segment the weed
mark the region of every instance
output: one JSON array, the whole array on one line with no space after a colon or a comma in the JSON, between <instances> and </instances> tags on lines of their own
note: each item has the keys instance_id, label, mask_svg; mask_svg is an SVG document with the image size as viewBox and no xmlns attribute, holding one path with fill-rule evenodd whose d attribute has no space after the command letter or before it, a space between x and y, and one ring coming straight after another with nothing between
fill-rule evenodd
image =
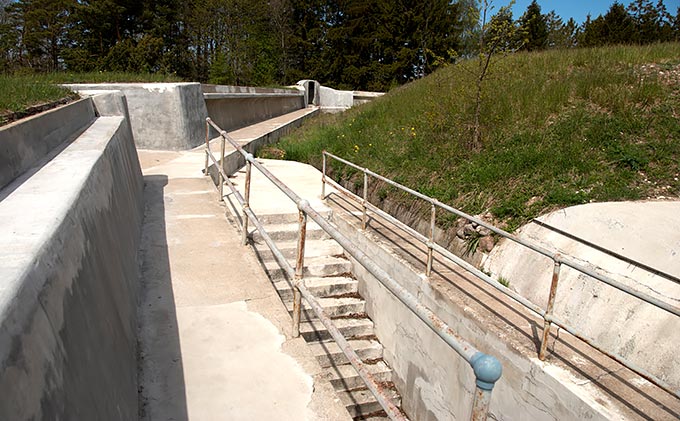
<instances>
[{"instance_id":1,"label":"weed","mask_svg":"<svg viewBox=\"0 0 680 421\"><path fill-rule=\"evenodd\" d=\"M464 239L464 244L465 246L463 254L464 257L472 256L476 251L479 245L480 240L482 237L482 235L476 232Z\"/></svg>"},{"instance_id":2,"label":"weed","mask_svg":"<svg viewBox=\"0 0 680 421\"><path fill-rule=\"evenodd\" d=\"M502 276L499 276L497 280L498 282L499 283L505 287L508 288L510 287L510 281Z\"/></svg>"}]
</instances>

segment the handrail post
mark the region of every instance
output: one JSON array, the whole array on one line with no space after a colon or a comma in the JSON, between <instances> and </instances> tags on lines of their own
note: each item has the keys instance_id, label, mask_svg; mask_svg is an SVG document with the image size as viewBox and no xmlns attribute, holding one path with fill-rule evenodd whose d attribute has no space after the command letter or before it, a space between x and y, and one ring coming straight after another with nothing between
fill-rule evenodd
<instances>
[{"instance_id":1,"label":"handrail post","mask_svg":"<svg viewBox=\"0 0 680 421\"><path fill-rule=\"evenodd\" d=\"M242 245L247 245L248 239L248 216L246 211L249 207L250 194L251 188L251 169L252 165L250 160L246 160L246 169L245 194L243 208L242 238Z\"/></svg>"},{"instance_id":2,"label":"handrail post","mask_svg":"<svg viewBox=\"0 0 680 421\"><path fill-rule=\"evenodd\" d=\"M219 161L220 169L224 170L224 158L226 146L226 132L224 131L220 133L221 140L220 149L220 159ZM219 193L219 201L224 202L223 192L224 182L221 172L222 171L218 171Z\"/></svg>"},{"instance_id":3,"label":"handrail post","mask_svg":"<svg viewBox=\"0 0 680 421\"><path fill-rule=\"evenodd\" d=\"M553 258L554 262L554 266L548 302L544 318L544 325L543 336L539 352L539 360L544 361L545 360L551 326L551 318L553 311L556 295L558 285L561 266L561 258L559 254L556 254Z\"/></svg>"},{"instance_id":4,"label":"handrail post","mask_svg":"<svg viewBox=\"0 0 680 421\"><path fill-rule=\"evenodd\" d=\"M204 175L208 176L209 172L209 147L210 149L209 142L209 137L210 127L209 122L206 118L206 126L205 143L206 147L205 154L205 166Z\"/></svg>"},{"instance_id":5,"label":"handrail post","mask_svg":"<svg viewBox=\"0 0 680 421\"><path fill-rule=\"evenodd\" d=\"M306 213L302 210L308 202L303 200L299 204L299 230L297 242L297 251L295 271L295 278L293 284L293 316L292 337L299 337L300 331L301 307L301 293L298 285L303 281L304 255L305 250L306 232L307 217Z\"/></svg>"},{"instance_id":6,"label":"handrail post","mask_svg":"<svg viewBox=\"0 0 680 421\"><path fill-rule=\"evenodd\" d=\"M321 199L325 199L326 176L326 152L325 149L322 153L322 182Z\"/></svg>"},{"instance_id":7,"label":"handrail post","mask_svg":"<svg viewBox=\"0 0 680 421\"><path fill-rule=\"evenodd\" d=\"M436 218L436 207L433 201L431 205L431 216L430 227L429 244L427 245L428 249L427 261L426 272L426 276L431 276L433 261L433 252L434 234Z\"/></svg>"},{"instance_id":8,"label":"handrail post","mask_svg":"<svg viewBox=\"0 0 680 421\"><path fill-rule=\"evenodd\" d=\"M367 189L368 185L368 176L366 171L364 168L363 175L364 173L363 182L363 190L362 213L362 230L366 230L368 221L367 214L367 208L366 204L368 195Z\"/></svg>"},{"instance_id":9,"label":"handrail post","mask_svg":"<svg viewBox=\"0 0 680 421\"><path fill-rule=\"evenodd\" d=\"M471 421L486 421L488 415L491 396L493 388L496 382L502 376L502 367L498 359L490 355L478 352L470 360L476 379L476 387L473 401L471 417Z\"/></svg>"}]
</instances>

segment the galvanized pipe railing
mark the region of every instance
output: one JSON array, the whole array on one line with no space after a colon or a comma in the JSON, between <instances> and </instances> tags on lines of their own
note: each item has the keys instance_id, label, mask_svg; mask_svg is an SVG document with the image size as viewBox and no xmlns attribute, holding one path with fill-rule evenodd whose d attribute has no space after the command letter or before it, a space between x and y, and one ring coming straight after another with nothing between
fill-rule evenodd
<instances>
[{"instance_id":1,"label":"galvanized pipe railing","mask_svg":"<svg viewBox=\"0 0 680 421\"><path fill-rule=\"evenodd\" d=\"M255 160L252 154L248 153L213 122L208 117L207 125L215 128L220 135L222 143L229 142L246 160L250 164L256 168L297 205L299 212L299 231L296 264L295 269L291 266L266 231L257 217L220 166L218 171L247 216L270 249L278 263L293 281L294 292L296 296L304 298L331 335L391 419L406 420L403 414L384 393L381 385L373 377L360 359L305 285L303 277L304 253L307 216L311 219L342 246L344 250L363 266L442 339L471 366L476 378L476 387L473 400L471 419L475 421L487 420L491 393L496 382L502 374L501 363L494 357L480 352L471 344L459 336L443 321L374 262L320 214L310 206L309 202L301 198L266 168ZM301 302L300 298L294 298L293 325L293 336L299 336L299 331ZM210 150L209 142L206 142L206 156L217 166L220 162L214 156ZM240 228L245 232L245 221Z\"/></svg>"},{"instance_id":2,"label":"galvanized pipe railing","mask_svg":"<svg viewBox=\"0 0 680 421\"><path fill-rule=\"evenodd\" d=\"M545 360L551 326L555 325L587 343L673 395L680 397L680 392L663 380L624 358L601 347L581 332L568 325L553 314L556 295L559 284L559 278L562 265L567 266L636 298L668 312L676 316L680 316L680 308L662 301L645 293L635 290L616 280L577 263L534 243L515 236L480 219L470 215L396 182L328 152L323 150L322 175L322 197L325 197L325 184L329 184L341 193L361 202L362 212L362 228L365 229L368 220L367 209L372 211L398 226L426 245L428 249L425 271L427 277L431 275L434 251L462 267L480 279L535 313L544 320L544 329L538 355L540 360ZM545 310L501 284L472 265L434 241L434 232L436 221L436 208L440 208L481 226L498 235L532 250L552 260L554 266L548 300ZM417 197L431 204L430 232L427 237L368 201L367 189L368 183L368 175L398 189ZM327 176L327 156L362 172L364 179L362 197L358 196Z\"/></svg>"}]
</instances>

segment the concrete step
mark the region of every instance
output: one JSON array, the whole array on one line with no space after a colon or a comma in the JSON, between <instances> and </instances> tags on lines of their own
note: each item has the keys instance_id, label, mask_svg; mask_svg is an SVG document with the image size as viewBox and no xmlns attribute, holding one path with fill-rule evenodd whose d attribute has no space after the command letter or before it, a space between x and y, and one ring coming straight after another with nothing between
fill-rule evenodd
<instances>
[{"instance_id":1,"label":"concrete step","mask_svg":"<svg viewBox=\"0 0 680 421\"><path fill-rule=\"evenodd\" d=\"M358 319L337 319L333 321L334 324L345 338L349 339L369 336L374 334L374 326L372 320L365 318ZM332 339L324 325L318 320L301 321L300 326L300 333L307 342L320 341L324 341Z\"/></svg>"},{"instance_id":2,"label":"concrete step","mask_svg":"<svg viewBox=\"0 0 680 421\"><path fill-rule=\"evenodd\" d=\"M305 248L305 258L324 256L334 256L341 255L345 252L338 243L331 239L323 239L321 240L314 240L306 241ZM297 239L289 241L277 241L276 244L286 259L293 260L297 257ZM254 244L256 252L262 261L269 261L274 260L273 254L265 242L261 241Z\"/></svg>"},{"instance_id":3,"label":"concrete step","mask_svg":"<svg viewBox=\"0 0 680 421\"><path fill-rule=\"evenodd\" d=\"M362 298L345 297L343 298L318 298L317 300L327 316L333 318L343 316L348 316L354 314L364 314L365 310L365 302ZM317 318L315 313L311 309L310 305L303 298L302 303L302 320L313 320ZM285 303L286 307L291 314L294 307L292 301Z\"/></svg>"},{"instance_id":4,"label":"concrete step","mask_svg":"<svg viewBox=\"0 0 680 421\"><path fill-rule=\"evenodd\" d=\"M331 383L336 391L345 391L363 388L367 386L351 364L347 364L338 366L328 367L323 370L324 375ZM372 375L376 381L385 382L391 381L392 375L392 370L381 360L374 364L366 364L365 366Z\"/></svg>"},{"instance_id":5,"label":"concrete step","mask_svg":"<svg viewBox=\"0 0 680 421\"><path fill-rule=\"evenodd\" d=\"M275 224L265 225L264 227L269 236L275 241L292 241L297 240L299 228L298 222L294 223ZM316 224L308 221L306 235L306 240L312 240L327 239L331 237ZM252 231L252 228L249 228L252 241L256 243L264 243L261 235L259 231Z\"/></svg>"},{"instance_id":6,"label":"concrete step","mask_svg":"<svg viewBox=\"0 0 680 421\"><path fill-rule=\"evenodd\" d=\"M335 296L349 294L356 294L358 291L358 281L347 277L325 277L323 278L305 278L305 284L309 290L314 296L322 298L331 296ZM293 297L292 284L286 280L281 280L274 283L275 286L283 302L292 301Z\"/></svg>"},{"instance_id":7,"label":"concrete step","mask_svg":"<svg viewBox=\"0 0 680 421\"><path fill-rule=\"evenodd\" d=\"M360 390L346 391L336 391L341 401L346 407L352 417L358 417L362 415L366 415L376 413L382 410L382 408L373 395L368 389L358 389ZM392 399L396 406L400 406L401 402L400 397L396 391L392 389L384 389L388 397Z\"/></svg>"},{"instance_id":8,"label":"concrete step","mask_svg":"<svg viewBox=\"0 0 680 421\"><path fill-rule=\"evenodd\" d=\"M305 260L305 265L303 271L303 277L325 277L349 273L351 269L351 265L348 259L337 257L319 256L321 257L312 257ZM286 273L279 265L277 261L266 261L264 266L270 278L275 281L285 279Z\"/></svg>"},{"instance_id":9,"label":"concrete step","mask_svg":"<svg viewBox=\"0 0 680 421\"><path fill-rule=\"evenodd\" d=\"M309 344L317 360L322 368L326 368L335 365L343 365L349 363L348 359L336 343L332 341L326 342L312 342ZM377 360L383 358L383 346L376 340L363 339L353 340L348 340L351 347L363 361Z\"/></svg>"}]
</instances>

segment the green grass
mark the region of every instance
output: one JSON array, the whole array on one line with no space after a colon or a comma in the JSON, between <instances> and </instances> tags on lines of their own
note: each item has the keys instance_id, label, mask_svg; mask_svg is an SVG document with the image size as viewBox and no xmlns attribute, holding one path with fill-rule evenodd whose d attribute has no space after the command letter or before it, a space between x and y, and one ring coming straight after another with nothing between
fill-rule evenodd
<instances>
[{"instance_id":1,"label":"green grass","mask_svg":"<svg viewBox=\"0 0 680 421\"><path fill-rule=\"evenodd\" d=\"M636 200L659 196L676 197L680 194L680 123L680 43L638 47L616 47L524 53L495 58L485 84L482 121L483 145L479 153L468 149L472 127L475 61L462 62L443 69L423 79L394 90L382 98L335 116L324 116L308 124L281 141L274 147L285 152L285 158L320 165L321 151L325 149L472 214L490 213L510 231L540 214L559 208L594 201ZM351 184L359 175L337 164L331 164L334 178ZM411 207L410 199L382 189L378 196L396 198ZM453 223L449 217L439 222Z\"/></svg>"},{"instance_id":2,"label":"green grass","mask_svg":"<svg viewBox=\"0 0 680 421\"><path fill-rule=\"evenodd\" d=\"M180 81L177 77L165 75L122 73L102 72L80 73L71 73L62 72L49 74L32 74L0 75L0 113L11 112L20 112L31 106L55 101L74 95L70 90L58 86L58 84L69 83L142 82L161 82Z\"/></svg>"}]
</instances>

